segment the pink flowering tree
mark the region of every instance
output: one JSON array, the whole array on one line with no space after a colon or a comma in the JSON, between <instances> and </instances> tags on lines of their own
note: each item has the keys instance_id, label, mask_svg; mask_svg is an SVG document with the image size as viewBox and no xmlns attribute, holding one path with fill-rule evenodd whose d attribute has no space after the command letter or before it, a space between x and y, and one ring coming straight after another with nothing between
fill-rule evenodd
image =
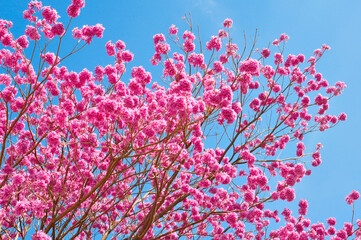
<instances>
[{"instance_id":1,"label":"pink flowering tree","mask_svg":"<svg viewBox=\"0 0 361 240\"><path fill-rule=\"evenodd\" d=\"M111 64L75 73L63 65L63 61L91 43L94 38L101 38L104 30L102 25L75 27L71 24L85 5L83 0L73 0L67 11L69 22L61 22L56 10L37 1L30 2L23 16L29 23L23 36L15 36L11 33L12 21L0 20L0 39L3 47L0 51L0 149L0 239L57 239L265 239L343 239L361 236L361 221L352 219L337 230L335 218L329 218L326 223L312 223L307 217L308 202L304 199L298 202L299 211L292 213L290 209L272 209L270 202L295 201L294 186L311 173L311 168L321 165L320 144L307 151L302 139L309 133L326 130L347 119L344 112L337 116L327 114L330 99L341 94L346 85L340 81L331 86L316 69L316 64L329 48L326 44L314 51L314 56L284 54L284 47L289 37L283 33L269 48L257 50L254 43L250 48L235 45L231 36L232 20L225 19L224 28L199 48L189 20L189 29L181 35L173 24L167 38L161 33L153 36L155 52L151 60L152 64L162 70L161 83L152 80L152 75L141 66L131 66L133 55L122 41L108 42L105 47ZM59 50L67 34L72 34L74 48ZM360 194L353 190L345 199L351 206Z\"/></svg>"}]
</instances>

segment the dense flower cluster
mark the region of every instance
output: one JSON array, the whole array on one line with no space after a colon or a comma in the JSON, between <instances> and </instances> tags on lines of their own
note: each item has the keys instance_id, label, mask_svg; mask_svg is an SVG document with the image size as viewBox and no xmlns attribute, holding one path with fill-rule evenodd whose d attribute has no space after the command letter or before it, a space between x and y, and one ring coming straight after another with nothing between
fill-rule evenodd
<instances>
[{"instance_id":1,"label":"dense flower cluster","mask_svg":"<svg viewBox=\"0 0 361 240\"><path fill-rule=\"evenodd\" d=\"M0 239L47 239L91 239L99 233L102 239L192 239L196 237L210 237L214 239L323 239L327 237L342 239L352 236L361 237L361 221L345 223L342 229L335 229L335 218L328 218L327 226L322 223L311 223L307 217L308 201L300 199L298 214L286 208L280 214L267 203L275 201L294 201L296 196L294 186L312 172L310 168L321 164L320 143L314 152L308 153L302 139L311 132L323 131L346 119L344 112L337 116L327 114L331 98L340 94L346 86L342 81L331 86L316 69L316 63L330 47L324 45L307 60L304 55L287 55L278 48L264 48L261 52L246 58L238 50L238 46L227 39L231 37L232 20L226 18L217 36L212 36L205 46L214 58L206 62L204 54L196 51L196 36L190 31L186 31L178 38L178 28L173 24L169 29L169 36L181 50L174 53L164 34L156 34L153 39L155 52L150 62L163 67L163 80L170 84L166 87L152 80L152 75L141 66L126 69L133 56L122 41L105 43L105 52L115 60L112 64L75 72L62 65L62 61L92 42L94 37L102 37L104 29L100 24L69 30L76 41L76 47L61 57L58 51L49 52L47 45L42 46L41 38L59 41L68 33L56 10L35 0L30 2L23 17L31 23L25 28L25 35L16 38L10 33L11 22L0 19L0 40L3 47L0 51L0 65L6 71L0 72L0 167ZM76 18L85 4L83 0L73 0L66 12L70 18ZM354 190L345 199L350 205L361 196ZM274 157L287 147L294 150L293 156ZM289 37L283 33L272 45L285 44ZM38 47L28 48L30 44L39 46L39 68L33 66ZM272 222L282 222L281 228L266 232ZM276 175L279 180L276 185L269 180ZM220 139L216 131L220 129L224 134ZM130 79L125 79L126 70L130 73ZM313 158L307 162L308 154Z\"/></svg>"}]
</instances>

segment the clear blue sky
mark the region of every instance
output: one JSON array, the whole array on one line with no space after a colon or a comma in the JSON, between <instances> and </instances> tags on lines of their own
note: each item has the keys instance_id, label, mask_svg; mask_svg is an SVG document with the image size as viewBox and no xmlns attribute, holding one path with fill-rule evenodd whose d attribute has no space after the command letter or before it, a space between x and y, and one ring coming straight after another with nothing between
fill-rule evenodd
<instances>
[{"instance_id":1,"label":"clear blue sky","mask_svg":"<svg viewBox=\"0 0 361 240\"><path fill-rule=\"evenodd\" d=\"M335 216L339 223L351 220L351 208L344 200L345 196L354 189L361 191L361 153L360 100L361 81L360 77L361 55L360 47L361 41L361 1L317 0L282 0L278 1L266 0L251 1L247 0L226 0L222 1L206 0L158 1L87 0L85 9L83 9L80 16L73 22L72 27L100 23L106 28L103 39L95 39L92 44L70 61L64 63L77 71L84 68L93 69L96 64L105 65L111 63L112 59L106 56L104 45L109 40L115 41L121 39L127 44L127 48L135 54L134 66L143 65L149 71L153 72L149 60L154 52L152 38L155 33L166 33L169 26L174 23L183 31L186 26L181 18L188 12L192 14L194 26L199 25L204 43L222 27L222 22L226 17L234 20L233 35L235 41L243 39L243 30L250 37L257 27L259 32L258 48L265 47L282 33L287 33L290 37L286 49L294 54L303 53L308 56L325 42L333 48L322 59L317 68L330 83L345 81L348 87L341 96L334 98L330 105L330 114L336 114L345 111L349 119L335 128L322 133L309 135L306 139L306 144L311 145L320 142L325 146L321 152L323 162L318 168L314 168L311 176L304 178L300 184L296 185L296 199L304 198L309 200L309 216L313 222L325 222L326 217ZM11 20L15 23L13 33L17 36L23 34L25 22L22 18L22 12L26 7L28 1L22 0L11 1L0 0L0 18ZM43 5L52 5L65 20L66 17L65 9L70 4L70 0L56 1L43 1ZM361 200L356 203L356 217L361 218Z\"/></svg>"}]
</instances>

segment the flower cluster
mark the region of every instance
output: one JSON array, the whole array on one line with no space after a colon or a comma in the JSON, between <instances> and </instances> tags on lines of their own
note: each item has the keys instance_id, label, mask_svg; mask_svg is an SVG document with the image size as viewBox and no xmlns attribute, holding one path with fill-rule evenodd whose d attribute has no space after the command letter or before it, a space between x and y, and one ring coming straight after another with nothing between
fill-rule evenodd
<instances>
[{"instance_id":1,"label":"flower cluster","mask_svg":"<svg viewBox=\"0 0 361 240\"><path fill-rule=\"evenodd\" d=\"M346 85L340 81L332 86L315 70L316 63L329 48L326 44L307 60L303 54L294 55L277 52L271 57L272 46L246 58L238 53L239 47L230 40L233 21L227 18L216 36L212 36L206 44L206 53L196 52L196 37L192 31L185 31L178 39L179 29L173 24L169 29L169 36L181 50L172 52L165 34L156 34L153 38L155 52L150 61L154 65L162 66L162 80L168 84L153 82L151 73L141 66L131 66L134 57L123 41L107 42L104 51L115 61L105 66L96 66L94 70L71 71L63 65L63 60L90 44L95 37L102 38L104 29L100 24L72 29L75 46L67 55L60 56L58 51L50 52L47 44L42 46L40 39L63 38L68 32L55 9L33 0L22 16L32 23L26 27L25 35L15 38L10 31L12 22L0 20L0 40L3 47L0 51L0 64L5 71L0 72L0 222L2 239L26 238L31 235L31 239L92 239L98 234L115 239L170 239L211 237L215 239L323 239L327 237L342 239L352 236L361 237L361 220L346 224L340 229L336 229L336 219L328 218L327 227L322 223L313 223L307 218L308 202L303 199L298 202L298 215L286 208L281 213L269 203L275 201L295 202L296 194L294 186L311 173L311 168L321 165L320 143L313 153L307 153L304 139L310 132L327 130L347 118L343 112L338 116L328 114L330 99L341 94ZM86 3L82 0L73 0L66 12L71 19L76 18ZM361 196L353 190L345 199L350 205ZM283 33L272 45L286 44L289 37ZM282 227L266 232L273 221L281 223ZM32 56L39 55L36 67ZM277 176L279 180L276 184L269 179ZM294 150L280 154L286 147Z\"/></svg>"}]
</instances>

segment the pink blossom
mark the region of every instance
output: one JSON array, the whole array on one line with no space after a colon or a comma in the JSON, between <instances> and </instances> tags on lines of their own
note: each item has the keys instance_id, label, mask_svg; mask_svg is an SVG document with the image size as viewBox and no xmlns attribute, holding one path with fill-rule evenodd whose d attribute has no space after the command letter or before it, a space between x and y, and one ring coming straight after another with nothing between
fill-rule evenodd
<instances>
[{"instance_id":1,"label":"pink blossom","mask_svg":"<svg viewBox=\"0 0 361 240\"><path fill-rule=\"evenodd\" d=\"M227 32L223 30L219 30L218 35L219 38L224 38L228 36L228 33Z\"/></svg>"},{"instance_id":2,"label":"pink blossom","mask_svg":"<svg viewBox=\"0 0 361 240\"><path fill-rule=\"evenodd\" d=\"M244 200L249 203L252 203L254 199L254 195L252 191L246 191L244 194Z\"/></svg>"},{"instance_id":3,"label":"pink blossom","mask_svg":"<svg viewBox=\"0 0 361 240\"><path fill-rule=\"evenodd\" d=\"M186 40L186 39L191 41L192 42L195 40L195 36L192 32L186 31L183 33L183 39Z\"/></svg>"},{"instance_id":4,"label":"pink blossom","mask_svg":"<svg viewBox=\"0 0 361 240\"><path fill-rule=\"evenodd\" d=\"M189 63L195 67L201 67L204 63L204 56L203 54L199 54L191 53L188 58Z\"/></svg>"},{"instance_id":5,"label":"pink blossom","mask_svg":"<svg viewBox=\"0 0 361 240\"><path fill-rule=\"evenodd\" d=\"M40 34L39 34L37 29L35 27L31 26L28 25L26 31L25 29L25 34L32 40L39 40L40 38Z\"/></svg>"},{"instance_id":6,"label":"pink blossom","mask_svg":"<svg viewBox=\"0 0 361 240\"><path fill-rule=\"evenodd\" d=\"M67 12L69 16L69 17L76 18L78 15L79 17L80 11L80 7L74 4L72 4L67 8Z\"/></svg>"},{"instance_id":7,"label":"pink blossom","mask_svg":"<svg viewBox=\"0 0 361 240\"><path fill-rule=\"evenodd\" d=\"M301 63L303 63L305 59L305 56L303 54L299 54L297 57L298 61Z\"/></svg>"},{"instance_id":8,"label":"pink blossom","mask_svg":"<svg viewBox=\"0 0 361 240\"><path fill-rule=\"evenodd\" d=\"M78 77L79 75L79 80L83 82L87 82L90 81L92 77L92 74L89 70L85 69L84 69L79 73Z\"/></svg>"},{"instance_id":9,"label":"pink blossom","mask_svg":"<svg viewBox=\"0 0 361 240\"><path fill-rule=\"evenodd\" d=\"M225 28L231 28L232 27L233 21L230 19L228 18L224 20L223 25Z\"/></svg>"},{"instance_id":10,"label":"pink blossom","mask_svg":"<svg viewBox=\"0 0 361 240\"><path fill-rule=\"evenodd\" d=\"M289 202L293 201L295 198L295 190L290 188L287 188L281 192L284 192L285 196L285 199Z\"/></svg>"},{"instance_id":11,"label":"pink blossom","mask_svg":"<svg viewBox=\"0 0 361 240\"><path fill-rule=\"evenodd\" d=\"M300 209L299 207L299 214L302 215L306 215L307 213L308 204L307 200L302 199L301 201L300 199L299 205Z\"/></svg>"},{"instance_id":12,"label":"pink blossom","mask_svg":"<svg viewBox=\"0 0 361 240\"><path fill-rule=\"evenodd\" d=\"M48 6L47 6L43 8L42 15L46 21L50 24L54 24L56 22L59 17L56 10L51 8Z\"/></svg>"},{"instance_id":13,"label":"pink blossom","mask_svg":"<svg viewBox=\"0 0 361 240\"><path fill-rule=\"evenodd\" d=\"M10 34L8 34L4 35L1 39L1 43L6 47L6 46L10 46L11 45L13 41L12 42L12 38Z\"/></svg>"},{"instance_id":14,"label":"pink blossom","mask_svg":"<svg viewBox=\"0 0 361 240\"><path fill-rule=\"evenodd\" d=\"M302 98L301 103L303 106L308 106L310 102L310 98L307 96L306 96Z\"/></svg>"},{"instance_id":15,"label":"pink blossom","mask_svg":"<svg viewBox=\"0 0 361 240\"><path fill-rule=\"evenodd\" d=\"M115 51L115 45L110 42L112 41L108 41L106 44L106 51L109 56L114 56L116 52Z\"/></svg>"},{"instance_id":16,"label":"pink blossom","mask_svg":"<svg viewBox=\"0 0 361 240\"><path fill-rule=\"evenodd\" d=\"M229 108L223 108L221 112L221 113L225 120L227 120L227 124L231 124L237 119L237 115L236 113L233 109Z\"/></svg>"},{"instance_id":17,"label":"pink blossom","mask_svg":"<svg viewBox=\"0 0 361 240\"><path fill-rule=\"evenodd\" d=\"M50 145L54 146L58 146L60 143L60 138L59 134L55 133L56 132L51 132L47 137L47 143Z\"/></svg>"},{"instance_id":18,"label":"pink blossom","mask_svg":"<svg viewBox=\"0 0 361 240\"><path fill-rule=\"evenodd\" d=\"M51 237L49 236L41 230L38 231L32 235L31 239L34 240L51 240Z\"/></svg>"},{"instance_id":19,"label":"pink blossom","mask_svg":"<svg viewBox=\"0 0 361 240\"><path fill-rule=\"evenodd\" d=\"M228 59L226 55L221 55L219 59L220 61L220 63L221 61L223 65L224 64L228 62Z\"/></svg>"},{"instance_id":20,"label":"pink blossom","mask_svg":"<svg viewBox=\"0 0 361 240\"><path fill-rule=\"evenodd\" d=\"M281 41L287 42L287 41L289 38L289 36L284 33L282 34L281 35L279 39L279 42L283 42Z\"/></svg>"},{"instance_id":21,"label":"pink blossom","mask_svg":"<svg viewBox=\"0 0 361 240\"><path fill-rule=\"evenodd\" d=\"M206 46L207 50L211 51L212 50L216 50L217 52L221 49L222 45L220 39L218 37L214 36L213 35L211 41L207 42Z\"/></svg>"},{"instance_id":22,"label":"pink blossom","mask_svg":"<svg viewBox=\"0 0 361 240\"><path fill-rule=\"evenodd\" d=\"M56 57L54 53L49 53L51 52L47 53L43 56L44 61L48 63L49 65L53 65L55 62Z\"/></svg>"},{"instance_id":23,"label":"pink blossom","mask_svg":"<svg viewBox=\"0 0 361 240\"><path fill-rule=\"evenodd\" d=\"M95 35L96 36L99 38L102 38L103 37L103 33L105 29L101 24L96 24L93 28L93 32Z\"/></svg>"},{"instance_id":24,"label":"pink blossom","mask_svg":"<svg viewBox=\"0 0 361 240\"><path fill-rule=\"evenodd\" d=\"M123 61L128 62L132 61L133 60L133 56L134 56L128 49L126 52L125 50L122 54L122 56L121 56Z\"/></svg>"},{"instance_id":25,"label":"pink blossom","mask_svg":"<svg viewBox=\"0 0 361 240\"><path fill-rule=\"evenodd\" d=\"M358 200L360 196L359 192L355 190L353 190L345 199L348 204L353 204L353 201Z\"/></svg>"},{"instance_id":26,"label":"pink blossom","mask_svg":"<svg viewBox=\"0 0 361 240\"><path fill-rule=\"evenodd\" d=\"M234 226L236 223L238 218L236 214L237 213L228 213L226 216L226 222L230 224L232 226Z\"/></svg>"},{"instance_id":27,"label":"pink blossom","mask_svg":"<svg viewBox=\"0 0 361 240\"><path fill-rule=\"evenodd\" d=\"M242 107L240 102L236 102L232 104L232 108L234 112L235 111L236 114L238 114L242 111Z\"/></svg>"},{"instance_id":28,"label":"pink blossom","mask_svg":"<svg viewBox=\"0 0 361 240\"><path fill-rule=\"evenodd\" d=\"M222 63L219 61L215 61L213 64L213 68L215 72L215 73L219 73L223 71L224 68L223 67Z\"/></svg>"},{"instance_id":29,"label":"pink blossom","mask_svg":"<svg viewBox=\"0 0 361 240\"><path fill-rule=\"evenodd\" d=\"M179 85L179 89L182 91L186 92L190 92L192 90L192 86L191 82L185 79L181 79L183 80L180 80Z\"/></svg>"},{"instance_id":30,"label":"pink blossom","mask_svg":"<svg viewBox=\"0 0 361 240\"><path fill-rule=\"evenodd\" d=\"M272 42L272 45L279 46L279 41L280 40L276 39Z\"/></svg>"},{"instance_id":31,"label":"pink blossom","mask_svg":"<svg viewBox=\"0 0 361 240\"><path fill-rule=\"evenodd\" d=\"M194 52L195 46L195 45L192 40L188 39L183 43L183 45L184 51L188 53L192 52L193 50Z\"/></svg>"},{"instance_id":32,"label":"pink blossom","mask_svg":"<svg viewBox=\"0 0 361 240\"><path fill-rule=\"evenodd\" d=\"M347 235L346 231L342 230L338 230L340 231L337 231L336 235L338 235L336 236L340 238L338 239L347 239Z\"/></svg>"},{"instance_id":33,"label":"pink blossom","mask_svg":"<svg viewBox=\"0 0 361 240\"><path fill-rule=\"evenodd\" d=\"M169 34L172 35L176 35L178 31L178 29L173 23L169 29Z\"/></svg>"},{"instance_id":34,"label":"pink blossom","mask_svg":"<svg viewBox=\"0 0 361 240\"><path fill-rule=\"evenodd\" d=\"M24 49L28 47L29 43L28 39L27 41L27 36L25 35L23 35L19 37L16 41L20 47Z\"/></svg>"},{"instance_id":35,"label":"pink blossom","mask_svg":"<svg viewBox=\"0 0 361 240\"><path fill-rule=\"evenodd\" d=\"M283 63L283 56L279 53L275 53L274 58L276 59L274 61L275 65L279 65L279 64Z\"/></svg>"},{"instance_id":36,"label":"pink blossom","mask_svg":"<svg viewBox=\"0 0 361 240\"><path fill-rule=\"evenodd\" d=\"M331 47L325 44L323 44L322 47L322 51L329 50L331 49Z\"/></svg>"},{"instance_id":37,"label":"pink blossom","mask_svg":"<svg viewBox=\"0 0 361 240\"><path fill-rule=\"evenodd\" d=\"M341 121L345 121L347 119L347 115L345 113L341 113L338 117L338 120Z\"/></svg>"},{"instance_id":38,"label":"pink blossom","mask_svg":"<svg viewBox=\"0 0 361 240\"><path fill-rule=\"evenodd\" d=\"M334 235L336 233L336 229L334 227L330 226L327 231L328 234L330 235Z\"/></svg>"},{"instance_id":39,"label":"pink blossom","mask_svg":"<svg viewBox=\"0 0 361 240\"><path fill-rule=\"evenodd\" d=\"M120 40L119 39L116 43L116 48L119 50L124 50L126 46L124 42Z\"/></svg>"},{"instance_id":40,"label":"pink blossom","mask_svg":"<svg viewBox=\"0 0 361 240\"><path fill-rule=\"evenodd\" d=\"M52 34L60 36L63 35L63 34L65 31L64 27L62 23L57 23L53 25L51 29Z\"/></svg>"},{"instance_id":41,"label":"pink blossom","mask_svg":"<svg viewBox=\"0 0 361 240\"><path fill-rule=\"evenodd\" d=\"M265 58L268 58L270 55L271 51L269 49L265 48L261 51L261 55Z\"/></svg>"},{"instance_id":42,"label":"pink blossom","mask_svg":"<svg viewBox=\"0 0 361 240\"><path fill-rule=\"evenodd\" d=\"M242 72L245 72L251 74L253 76L259 76L260 72L261 63L257 60L253 59L249 59L242 62L240 68L239 66L239 70Z\"/></svg>"},{"instance_id":43,"label":"pink blossom","mask_svg":"<svg viewBox=\"0 0 361 240\"><path fill-rule=\"evenodd\" d=\"M156 53L161 55L166 54L170 51L170 47L169 44L161 42L160 42L155 45L155 49Z\"/></svg>"},{"instance_id":44,"label":"pink blossom","mask_svg":"<svg viewBox=\"0 0 361 240\"><path fill-rule=\"evenodd\" d=\"M161 42L165 42L165 36L162 34L157 34L153 36L154 45L155 45Z\"/></svg>"}]
</instances>

